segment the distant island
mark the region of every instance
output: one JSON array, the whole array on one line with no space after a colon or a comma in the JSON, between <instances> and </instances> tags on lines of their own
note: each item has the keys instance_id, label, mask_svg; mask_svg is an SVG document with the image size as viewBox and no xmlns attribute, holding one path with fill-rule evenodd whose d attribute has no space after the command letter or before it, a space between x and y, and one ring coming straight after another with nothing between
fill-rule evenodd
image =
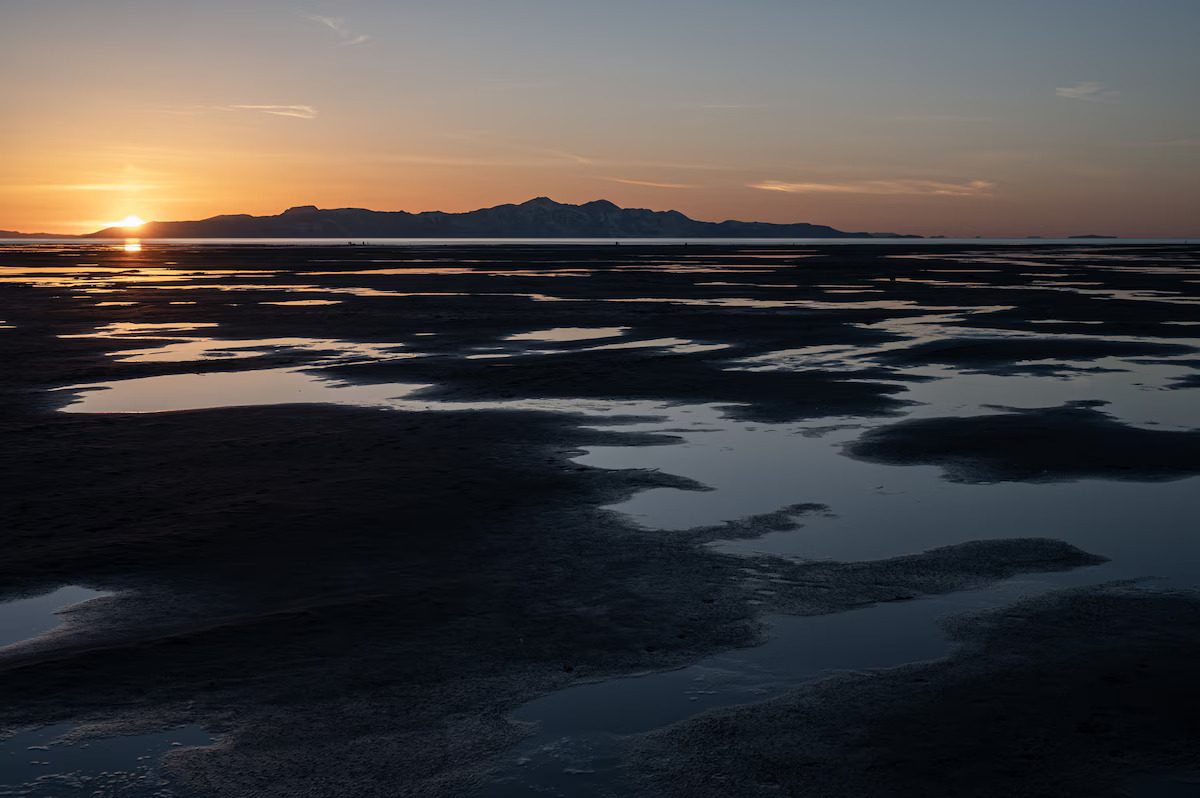
<instances>
[{"instance_id":1,"label":"distant island","mask_svg":"<svg viewBox=\"0 0 1200 798\"><path fill-rule=\"evenodd\" d=\"M56 234L39 232L37 233L25 233L14 231L0 230L0 239L37 238L49 239L52 238L73 238L78 236L66 234Z\"/></svg>"},{"instance_id":2,"label":"distant island","mask_svg":"<svg viewBox=\"0 0 1200 798\"><path fill-rule=\"evenodd\" d=\"M356 208L322 209L310 205L294 207L276 216L222 215L195 221L148 222L134 233L128 228L110 227L83 237L124 238L133 235L149 238L603 238L921 238L888 233L844 232L828 226L804 223L786 224L735 221L711 222L696 221L679 212L624 208L602 199L579 205L565 204L541 197L519 204L507 204L463 213L378 211Z\"/></svg>"}]
</instances>

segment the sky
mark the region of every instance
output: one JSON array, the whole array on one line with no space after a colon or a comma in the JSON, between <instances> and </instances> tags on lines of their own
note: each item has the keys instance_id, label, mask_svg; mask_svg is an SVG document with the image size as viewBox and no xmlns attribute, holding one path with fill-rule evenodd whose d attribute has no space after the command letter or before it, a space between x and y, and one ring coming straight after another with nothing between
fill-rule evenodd
<instances>
[{"instance_id":1,"label":"sky","mask_svg":"<svg viewBox=\"0 0 1200 798\"><path fill-rule=\"evenodd\" d=\"M276 214L291 206L463 211L544 196L572 204L603 198L623 206L679 210L697 219L817 223L845 230L964 236L1104 234L1143 237L1200 236L1200 2L1190 0L346 0L3 0L0 15L0 229L81 234L133 215L150 220L198 219L222 213Z\"/></svg>"}]
</instances>

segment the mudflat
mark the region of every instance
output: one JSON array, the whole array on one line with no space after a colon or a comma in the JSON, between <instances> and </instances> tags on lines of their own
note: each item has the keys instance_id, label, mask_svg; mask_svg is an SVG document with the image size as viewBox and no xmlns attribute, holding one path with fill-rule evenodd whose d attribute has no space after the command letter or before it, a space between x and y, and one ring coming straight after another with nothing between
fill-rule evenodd
<instances>
[{"instance_id":1,"label":"mudflat","mask_svg":"<svg viewBox=\"0 0 1200 798\"><path fill-rule=\"evenodd\" d=\"M590 466L584 452L705 448L677 408L710 407L723 422L801 443L847 436L828 456L886 471L928 466L937 485L982 491L1093 480L1138 485L1149 508L1159 488L1198 476L1196 390L1200 348L1200 249L1186 246L958 247L907 244L827 246L231 246L79 244L0 249L0 542L0 591L11 600L78 584L107 594L71 609L59 629L0 650L0 727L9 732L71 721L75 740L201 726L220 742L165 755L143 787L122 782L122 794L220 796L530 794L502 773L531 729L510 714L531 699L578 684L676 668L762 641L771 614L817 616L968 591L1018 578L1122 567L1119 556L1048 527L980 538L968 527L947 531L950 545L906 547L900 525L894 554L845 561L804 555L804 532L848 510L815 490L801 447L781 468L794 471L794 494L772 507L686 526L651 528L613 507L641 495L697 496L715 486L670 469ZM937 663L841 676L622 741L622 765L589 794L1042 794L1060 778L1079 796L1194 764L1195 723L1178 712L1196 697L1181 665L1195 657L1196 592L1127 579L1116 586L1075 588L951 622L960 650ZM727 553L711 543L795 535L794 553ZM49 796L110 783L100 776L25 784L27 794ZM1000 707L1006 738L977 732Z\"/></svg>"}]
</instances>

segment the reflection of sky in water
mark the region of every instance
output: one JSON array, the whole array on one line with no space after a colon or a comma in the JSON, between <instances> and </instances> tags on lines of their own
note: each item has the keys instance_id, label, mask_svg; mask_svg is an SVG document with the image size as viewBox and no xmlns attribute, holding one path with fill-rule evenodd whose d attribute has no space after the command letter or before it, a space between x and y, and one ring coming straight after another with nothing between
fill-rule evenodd
<instances>
[{"instance_id":1,"label":"reflection of sky in water","mask_svg":"<svg viewBox=\"0 0 1200 798\"><path fill-rule=\"evenodd\" d=\"M1062 539L1088 550L1118 559L1123 577L1159 575L1200 581L1199 542L1194 539L1194 519L1200 515L1200 478L1153 484L1094 480L1047 484L1004 483L985 485L949 483L940 478L940 467L878 465L841 456L840 444L857 438L862 429L836 429L814 438L802 433L819 430L820 424L777 425L731 424L695 407L695 421L704 431L682 433L684 445L632 450L627 447L592 447L578 462L607 468L646 467L693 478L717 489L700 493L663 488L644 491L615 507L649 528L685 528L771 511L797 501L829 504L834 517L806 517L803 529L720 545L724 551L759 551L843 560L878 559L976 539L1036 536ZM676 415L668 424L638 426L643 431L659 430L682 419Z\"/></svg>"},{"instance_id":2,"label":"reflection of sky in water","mask_svg":"<svg viewBox=\"0 0 1200 798\"><path fill-rule=\"evenodd\" d=\"M321 300L316 299L312 300L295 300L283 301L265 302L259 303L264 305L287 306L309 306L332 305L341 304L341 300Z\"/></svg>"},{"instance_id":3,"label":"reflection of sky in water","mask_svg":"<svg viewBox=\"0 0 1200 798\"><path fill-rule=\"evenodd\" d=\"M10 601L0 604L0 646L6 646L35 637L60 626L62 621L55 612L105 594L97 591L75 586L69 586L35 597Z\"/></svg>"},{"instance_id":4,"label":"reflection of sky in water","mask_svg":"<svg viewBox=\"0 0 1200 798\"><path fill-rule=\"evenodd\" d=\"M145 348L113 351L107 354L119 362L185 362L214 359L241 359L257 357L277 352L291 351L322 355L317 364L363 360L389 360L419 357L419 353L401 351L404 345L398 343L372 344L341 340L296 337L234 340L196 337L178 337L172 334L218 327L217 323L131 323L119 322L98 327L93 333L58 336L64 338L98 338L122 341L148 341L151 345ZM135 388L143 384L120 381L115 385L120 389Z\"/></svg>"},{"instance_id":5,"label":"reflection of sky in water","mask_svg":"<svg viewBox=\"0 0 1200 798\"><path fill-rule=\"evenodd\" d=\"M606 344L578 350L583 352L592 351L616 350L646 348L660 348L676 354L705 352L728 348L729 344L699 344L683 338L661 338L657 339L636 340L613 344Z\"/></svg>"},{"instance_id":6,"label":"reflection of sky in water","mask_svg":"<svg viewBox=\"0 0 1200 798\"><path fill-rule=\"evenodd\" d=\"M1045 255L1043 260L1030 259L1026 253L1023 257L1014 257L1006 253L997 253L993 256L979 255L955 255L952 259L965 264L995 264L1008 266L1045 269L1063 265L1062 261L1079 260L1090 271L1106 271L1122 273L1176 276L1195 274L1200 267L1183 257L1164 254L1157 256L1163 260L1181 260L1180 266L1151 265L1135 263L1136 256L1093 253L1077 253L1059 252ZM1027 285L1003 285L1003 290L1036 290L1065 291L1098 298L1153 302L1184 305L1200 305L1200 298L1183 295L1177 291L1088 288L1103 283L1075 280L1040 280L1031 280ZM938 286L970 287L988 287L987 283L958 283L941 280L905 277L896 281ZM888 256L896 259L943 261L945 256L932 253ZM1059 278L1069 276L1061 272L1022 272L1021 277ZM994 270L931 269L927 273L963 272L983 272ZM1076 264L1067 264L1068 269Z\"/></svg>"},{"instance_id":7,"label":"reflection of sky in water","mask_svg":"<svg viewBox=\"0 0 1200 798\"><path fill-rule=\"evenodd\" d=\"M217 290L225 292L240 292L249 291L299 293L341 294L364 298L371 297L426 297L433 296L448 297L471 296L525 297L537 301L581 301L561 298L539 293L508 293L498 292L476 293L459 292L401 291L385 290L358 286L342 287L329 287L312 285L256 284L229 284L211 283L209 284L157 285L142 286L149 289L159 288L175 290ZM260 303L264 304L282 304L280 303Z\"/></svg>"},{"instance_id":8,"label":"reflection of sky in water","mask_svg":"<svg viewBox=\"0 0 1200 798\"><path fill-rule=\"evenodd\" d=\"M214 328L219 325L214 322L176 322L154 323L115 322L97 327L92 333L82 334L61 335L60 338L111 338L165 333L184 332L207 328Z\"/></svg>"},{"instance_id":9,"label":"reflection of sky in water","mask_svg":"<svg viewBox=\"0 0 1200 798\"><path fill-rule=\"evenodd\" d=\"M1070 367L1075 365L1121 370L1056 376L1002 376L960 373L950 368L933 366L906 369L905 373L939 377L933 382L907 383L908 392L902 398L925 403L911 410L910 417L927 418L948 415L961 416L978 415L997 412L992 406L1028 408L1057 406L1069 401L1096 399L1110 403L1099 409L1132 426L1161 429L1189 429L1200 427L1200 412L1196 395L1188 391L1167 389L1171 379L1195 372L1189 365L1139 364L1110 356L1081 364L1065 361L1036 361L1044 365Z\"/></svg>"},{"instance_id":10,"label":"reflection of sky in water","mask_svg":"<svg viewBox=\"0 0 1200 798\"><path fill-rule=\"evenodd\" d=\"M730 344L703 344L682 338L658 338L625 341L614 344L607 344L569 349L532 349L496 351L499 347L484 347L488 353L467 355L466 359L483 359L508 358L522 356L539 356L612 350L657 349L664 353L685 354L712 351L728 348Z\"/></svg>"},{"instance_id":11,"label":"reflection of sky in water","mask_svg":"<svg viewBox=\"0 0 1200 798\"><path fill-rule=\"evenodd\" d=\"M533 700L512 714L517 720L539 724L537 732L506 758L504 767L482 792L482 798L514 798L536 794L569 795L579 798L606 797L620 762L619 735L642 733L684 720L706 710L761 701L835 671L885 668L943 657L951 649L938 623L946 615L995 607L1060 586L1092 583L1102 578L1093 568L1071 572L1018 577L984 589L812 617L770 616L769 638L760 646L716 654L682 669L579 685Z\"/></svg>"},{"instance_id":12,"label":"reflection of sky in water","mask_svg":"<svg viewBox=\"0 0 1200 798\"><path fill-rule=\"evenodd\" d=\"M800 308L823 309L849 309L898 310L919 307L918 303L908 300L853 301L841 302L802 299L788 300L765 300L746 298L673 298L646 297L642 298L621 298L605 300L616 303L649 303L707 307L729 307L771 309Z\"/></svg>"},{"instance_id":13,"label":"reflection of sky in water","mask_svg":"<svg viewBox=\"0 0 1200 798\"><path fill-rule=\"evenodd\" d=\"M99 796L119 795L131 798L156 798L173 795L155 772L155 765L164 754L183 747L211 745L217 740L197 726L186 726L169 731L121 737L93 739L69 743L59 739L76 728L70 722L20 732L0 743L0 785L9 786L28 785L33 792L5 793L54 798L82 795Z\"/></svg>"},{"instance_id":14,"label":"reflection of sky in water","mask_svg":"<svg viewBox=\"0 0 1200 798\"><path fill-rule=\"evenodd\" d=\"M508 336L505 340L515 341L564 342L614 337L620 336L631 328L624 327L586 328L582 327L561 327L532 331Z\"/></svg>"},{"instance_id":15,"label":"reflection of sky in water","mask_svg":"<svg viewBox=\"0 0 1200 798\"><path fill-rule=\"evenodd\" d=\"M282 350L292 350L326 354L321 363L342 360L389 360L416 357L417 353L395 351L402 346L398 344L373 345L332 339L287 338L237 340L181 339L177 342L145 349L125 350L108 353L120 362L183 362L206 359L226 359L256 357Z\"/></svg>"},{"instance_id":16,"label":"reflection of sky in water","mask_svg":"<svg viewBox=\"0 0 1200 798\"><path fill-rule=\"evenodd\" d=\"M392 400L423 386L399 384L367 385L347 385L324 380L301 371L288 369L263 369L252 371L167 375L86 386L73 386L62 390L83 390L77 401L66 409L70 412L94 413L125 412L157 412L221 407L315 402L387 407Z\"/></svg>"},{"instance_id":17,"label":"reflection of sky in water","mask_svg":"<svg viewBox=\"0 0 1200 798\"><path fill-rule=\"evenodd\" d=\"M301 276L445 276L470 275L492 277L589 277L592 273L592 269L580 268L550 268L534 270L522 269L508 269L498 270L479 268L451 267L412 267L408 268L377 269L356 271L333 271L299 272Z\"/></svg>"},{"instance_id":18,"label":"reflection of sky in water","mask_svg":"<svg viewBox=\"0 0 1200 798\"><path fill-rule=\"evenodd\" d=\"M20 283L44 287L73 287L84 288L152 282L180 282L201 279L240 277L255 277L260 278L277 273L273 271L207 270L184 270L148 267L139 267L126 269L85 265L57 267L0 267L0 283Z\"/></svg>"}]
</instances>

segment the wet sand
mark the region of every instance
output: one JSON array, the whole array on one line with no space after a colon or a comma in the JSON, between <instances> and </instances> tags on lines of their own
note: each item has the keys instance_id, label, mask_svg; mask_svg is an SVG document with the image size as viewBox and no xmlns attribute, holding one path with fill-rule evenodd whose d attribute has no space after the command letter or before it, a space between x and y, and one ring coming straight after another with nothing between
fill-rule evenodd
<instances>
[{"instance_id":1,"label":"wet sand","mask_svg":"<svg viewBox=\"0 0 1200 798\"><path fill-rule=\"evenodd\" d=\"M942 465L950 478L972 481L1081 479L1174 480L1198 473L1194 429L1143 430L1086 403L958 418L904 420L907 387L935 380L918 367L932 363L1013 375L1035 366L1122 369L1112 358L1194 359L1200 304L1195 248L1031 248L1006 266L992 252L914 246L801 248L635 247L174 247L124 251L92 246L0 251L0 328L3 546L0 586L8 599L77 584L113 593L72 611L64 628L0 652L0 728L80 721L94 734L147 733L192 724L223 737L217 746L176 751L162 769L178 795L468 795L529 730L507 716L527 700L579 682L691 664L707 654L759 642L765 613L820 614L988 585L1016 574L1071 569L1101 562L1106 554L1038 538L973 542L889 559L847 563L719 553L704 543L791 530L822 509L802 497L775 513L681 530L646 530L606 507L652 487L703 491L704 485L657 470L603 470L573 462L584 446L672 446L672 434L603 429L622 420L534 410L446 409L444 401L566 400L728 403L727 416L757 423L852 418L884 420L847 447L847 454L881 463ZM888 673L863 688L840 683L686 724L646 740L632 780L649 794L671 794L681 772L706 759L694 794L755 795L767 783L740 758L752 749L781 762L770 789L803 790L810 757L835 794L871 794L840 769L840 750L796 729L786 706L801 699L833 724L863 709L843 696L869 693L883 729L854 762L891 767L895 794L919 793L937 767L894 768L899 759L933 763L928 750L908 751L899 729L974 712L966 684L1005 672L1019 686L1051 670L1081 674L1080 703L1095 695L1087 668L1138 655L1174 674L1129 703L1105 704L1118 729L1161 725L1153 738L1163 751L1185 751L1174 708L1191 694L1170 663L1195 642L1176 621L1196 611L1191 594L1149 595L1127 588L1089 595L1113 620L1095 665L1022 637L989 620L954 627L960 641L982 640L966 668L962 654L935 667L929 704L911 705L907 677ZM356 385L410 384L432 410L285 403L150 413L60 413L82 385L160 376L293 368ZM377 348L368 354L318 346L272 345L235 357L165 360L112 357L208 335L229 346L271 339L328 339ZM1092 654L1093 622L1071 593L1023 614L1028 629L1059 630ZM1093 734L1030 766L1044 780L1114 758ZM993 772L995 746L959 734L959 759L973 763L945 794L974 794L964 786ZM1065 710L1015 688L996 699L1031 727ZM953 318L963 342L913 340L904 327L934 313ZM784 369L751 360L786 351L879 353ZM628 328L622 335L537 342L512 337L554 328ZM1177 761L1140 754L1108 766L1115 778ZM740 722L755 730L744 750L722 736ZM162 325L135 329L136 339L103 333L109 324Z\"/></svg>"},{"instance_id":2,"label":"wet sand","mask_svg":"<svg viewBox=\"0 0 1200 798\"><path fill-rule=\"evenodd\" d=\"M1194 711L1200 692L1192 664L1199 653L1200 596L1195 592L1159 592L1118 585L1064 592L979 615L956 617L949 632L961 647L948 659L871 673L850 673L823 680L773 701L708 714L638 740L625 793L665 796L861 796L870 795L1072 796L1187 795L1194 787L1194 773L1200 758L1200 733Z\"/></svg>"}]
</instances>

